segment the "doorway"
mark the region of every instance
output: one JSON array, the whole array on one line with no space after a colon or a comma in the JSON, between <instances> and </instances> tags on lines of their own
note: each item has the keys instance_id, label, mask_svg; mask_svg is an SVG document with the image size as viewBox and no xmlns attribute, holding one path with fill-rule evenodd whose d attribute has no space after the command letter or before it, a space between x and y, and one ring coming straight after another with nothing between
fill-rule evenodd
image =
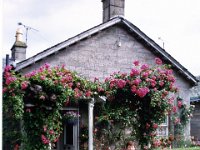
<instances>
[{"instance_id":1,"label":"doorway","mask_svg":"<svg viewBox=\"0 0 200 150\"><path fill-rule=\"evenodd\" d=\"M79 150L79 137L78 139L79 135L79 118L77 123L70 124L72 123L67 122L63 122L63 131L58 141L55 145L55 147L51 150ZM74 111L78 113L79 113L79 110L76 108L63 108L63 113L67 112L68 111Z\"/></svg>"}]
</instances>

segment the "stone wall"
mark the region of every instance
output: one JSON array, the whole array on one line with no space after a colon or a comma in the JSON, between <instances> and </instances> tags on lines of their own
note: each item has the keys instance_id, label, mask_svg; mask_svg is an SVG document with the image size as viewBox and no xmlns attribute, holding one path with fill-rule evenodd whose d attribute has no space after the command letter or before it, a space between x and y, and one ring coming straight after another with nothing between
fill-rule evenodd
<instances>
[{"instance_id":1,"label":"stone wall","mask_svg":"<svg viewBox=\"0 0 200 150\"><path fill-rule=\"evenodd\" d=\"M191 120L191 136L194 136L195 140L199 140L200 142L200 102L193 103L195 104L195 110L193 114L193 116Z\"/></svg>"},{"instance_id":2,"label":"stone wall","mask_svg":"<svg viewBox=\"0 0 200 150\"><path fill-rule=\"evenodd\" d=\"M198 81L198 85L193 87L191 90L191 97L200 97L200 82L199 82ZM200 81L200 77L199 75L198 77L195 77Z\"/></svg>"},{"instance_id":3,"label":"stone wall","mask_svg":"<svg viewBox=\"0 0 200 150\"><path fill-rule=\"evenodd\" d=\"M149 50L147 49L134 38L125 31L122 27L114 26L110 28L100 32L99 33L79 42L78 42L71 46L67 47L63 50L44 59L22 70L23 73L26 73L38 68L45 63L48 63L54 66L65 64L67 69L78 72L80 75L92 80L96 77L102 81L112 73L119 71L129 73L133 65L132 62L135 60L139 60L142 64L145 63L152 65L154 64L154 60L156 56ZM191 86L188 82L177 73L175 73L177 80L177 85L180 90L181 96L185 101L188 105L190 102L189 90ZM190 126L188 126L186 131L187 131L186 135L189 136L190 134Z\"/></svg>"},{"instance_id":4,"label":"stone wall","mask_svg":"<svg viewBox=\"0 0 200 150\"><path fill-rule=\"evenodd\" d=\"M196 139L194 140L199 140L200 142L200 101L196 102L193 102L190 104L195 105L195 109L193 115L193 117L191 119L191 136L192 136ZM191 98L200 98L200 81L197 86L193 87L191 91ZM200 80L200 76L198 76L197 79Z\"/></svg>"}]
</instances>

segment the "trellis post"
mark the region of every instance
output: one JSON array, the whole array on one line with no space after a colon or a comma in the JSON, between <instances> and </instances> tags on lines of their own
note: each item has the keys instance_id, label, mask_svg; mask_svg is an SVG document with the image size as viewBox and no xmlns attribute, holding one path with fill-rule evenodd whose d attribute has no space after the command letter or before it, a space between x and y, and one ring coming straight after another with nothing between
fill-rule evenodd
<instances>
[{"instance_id":1,"label":"trellis post","mask_svg":"<svg viewBox=\"0 0 200 150\"><path fill-rule=\"evenodd\" d=\"M88 114L89 112L88 119L88 132L89 136L88 143L88 150L93 150L93 116L94 102L94 98L92 98L92 99L88 104Z\"/></svg>"}]
</instances>

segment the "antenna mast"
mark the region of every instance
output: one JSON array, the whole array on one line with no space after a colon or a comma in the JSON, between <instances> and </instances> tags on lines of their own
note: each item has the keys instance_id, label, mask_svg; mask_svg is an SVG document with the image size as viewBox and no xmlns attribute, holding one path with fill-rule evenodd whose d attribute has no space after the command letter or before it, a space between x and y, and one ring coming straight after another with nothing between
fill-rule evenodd
<instances>
[{"instance_id":1,"label":"antenna mast","mask_svg":"<svg viewBox=\"0 0 200 150\"><path fill-rule=\"evenodd\" d=\"M40 31L29 26L27 26L23 24L20 22L19 21L18 25L22 25L26 30L26 43L27 45L28 32L28 30L32 30L30 29L37 31L37 32Z\"/></svg>"},{"instance_id":2,"label":"antenna mast","mask_svg":"<svg viewBox=\"0 0 200 150\"><path fill-rule=\"evenodd\" d=\"M162 41L162 44L164 50L164 40L160 37L157 38Z\"/></svg>"}]
</instances>

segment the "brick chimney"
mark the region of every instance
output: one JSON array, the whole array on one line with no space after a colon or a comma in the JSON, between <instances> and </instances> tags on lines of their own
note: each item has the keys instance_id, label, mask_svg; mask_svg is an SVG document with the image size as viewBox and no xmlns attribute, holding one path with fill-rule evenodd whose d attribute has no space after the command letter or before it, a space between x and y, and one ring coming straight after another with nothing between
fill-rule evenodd
<instances>
[{"instance_id":1,"label":"brick chimney","mask_svg":"<svg viewBox=\"0 0 200 150\"><path fill-rule=\"evenodd\" d=\"M23 42L23 34L21 29L17 29L16 34L16 40L14 44L11 49L11 59L14 61L18 61L18 62L26 59L26 50L27 46L25 42Z\"/></svg>"},{"instance_id":2,"label":"brick chimney","mask_svg":"<svg viewBox=\"0 0 200 150\"><path fill-rule=\"evenodd\" d=\"M115 16L124 16L124 10L125 4L125 0L102 0L103 6L103 22L107 22L108 21Z\"/></svg>"}]
</instances>

